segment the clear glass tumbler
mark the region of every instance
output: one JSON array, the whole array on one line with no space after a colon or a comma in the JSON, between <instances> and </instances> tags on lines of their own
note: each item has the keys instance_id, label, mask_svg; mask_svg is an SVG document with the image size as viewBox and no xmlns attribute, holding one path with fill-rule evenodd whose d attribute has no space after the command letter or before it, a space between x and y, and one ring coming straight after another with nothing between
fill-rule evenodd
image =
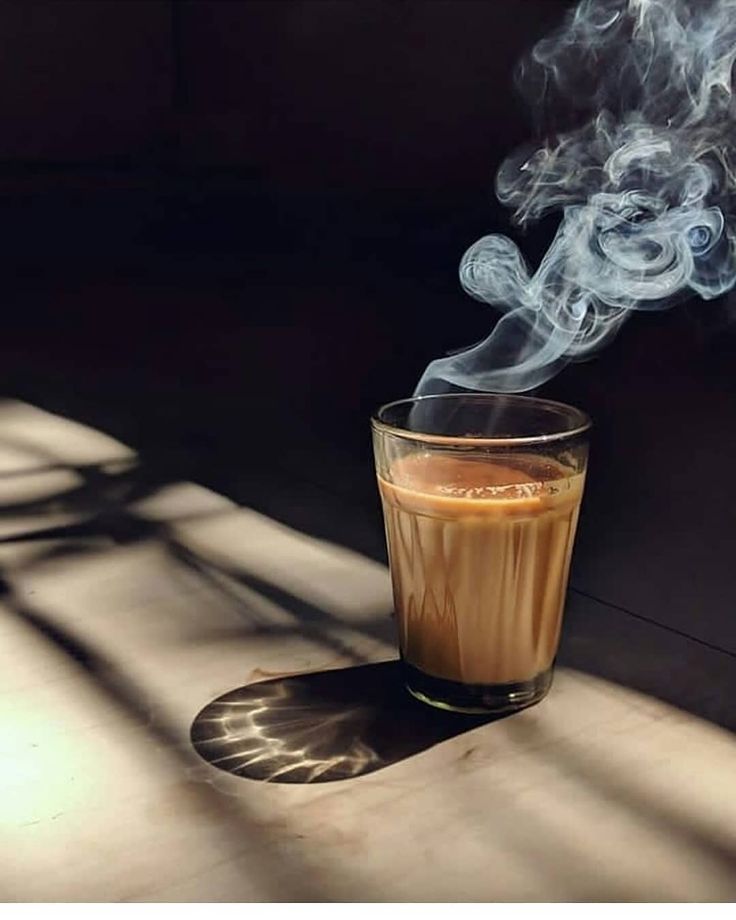
<instances>
[{"instance_id":1,"label":"clear glass tumbler","mask_svg":"<svg viewBox=\"0 0 736 920\"><path fill-rule=\"evenodd\" d=\"M589 418L579 410L560 403L522 396L462 393L406 399L383 406L372 420L376 472L383 508L402 662L407 688L416 698L440 708L473 713L502 713L538 703L549 690L558 646L569 571L587 463Z\"/></svg>"}]
</instances>

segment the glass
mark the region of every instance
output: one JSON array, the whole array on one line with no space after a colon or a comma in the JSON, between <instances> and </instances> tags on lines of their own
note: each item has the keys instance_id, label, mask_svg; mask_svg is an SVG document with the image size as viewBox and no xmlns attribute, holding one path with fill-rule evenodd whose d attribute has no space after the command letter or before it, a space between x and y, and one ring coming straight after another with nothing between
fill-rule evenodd
<instances>
[{"instance_id":1,"label":"glass","mask_svg":"<svg viewBox=\"0 0 736 920\"><path fill-rule=\"evenodd\" d=\"M513 711L539 702L549 691L558 644L572 551L587 465L589 417L565 404L523 396L459 393L402 400L383 406L372 420L375 463L383 510L401 653L407 688L416 698L440 708L473 713Z\"/></svg>"}]
</instances>

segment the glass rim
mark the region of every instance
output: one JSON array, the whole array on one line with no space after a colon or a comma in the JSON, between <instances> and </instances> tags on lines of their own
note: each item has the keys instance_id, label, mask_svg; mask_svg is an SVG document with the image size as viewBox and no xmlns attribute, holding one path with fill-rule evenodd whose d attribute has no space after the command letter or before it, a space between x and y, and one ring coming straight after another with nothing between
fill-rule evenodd
<instances>
[{"instance_id":1,"label":"glass rim","mask_svg":"<svg viewBox=\"0 0 736 920\"><path fill-rule=\"evenodd\" d=\"M381 405L371 417L371 426L375 431L419 442L446 445L464 445L484 447L509 447L548 444L552 442L571 439L588 431L592 426L592 420L585 412L569 404L558 401L509 393L468 392L462 393L435 394L398 399ZM500 400L565 411L576 419L578 423L557 431L535 435L491 436L455 435L444 435L428 432L414 431L396 426L382 420L381 415L394 407L434 400L444 401L469 398L492 401Z\"/></svg>"}]
</instances>

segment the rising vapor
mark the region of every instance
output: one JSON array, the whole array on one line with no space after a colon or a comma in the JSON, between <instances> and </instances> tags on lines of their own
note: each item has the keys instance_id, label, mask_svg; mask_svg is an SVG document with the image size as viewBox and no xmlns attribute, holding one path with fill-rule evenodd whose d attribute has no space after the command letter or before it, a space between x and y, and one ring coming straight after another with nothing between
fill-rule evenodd
<instances>
[{"instance_id":1,"label":"rising vapor","mask_svg":"<svg viewBox=\"0 0 736 920\"><path fill-rule=\"evenodd\" d=\"M570 361L587 356L611 339L634 310L664 310L692 292L710 300L730 290L736 282L736 234L731 206L736 184L736 130L734 117L733 68L736 52L736 0L584 0L571 11L560 29L538 43L520 67L520 88L533 104L564 101L568 108L581 113L582 125L538 147L516 152L501 165L496 178L496 194L522 228L552 212L562 211L560 226L539 267L532 273L517 245L504 235L491 234L475 242L461 258L461 285L472 296L504 312L488 338L466 351L431 362L418 384L416 395L445 392L450 385L477 390L522 392L544 383Z\"/></svg>"}]
</instances>

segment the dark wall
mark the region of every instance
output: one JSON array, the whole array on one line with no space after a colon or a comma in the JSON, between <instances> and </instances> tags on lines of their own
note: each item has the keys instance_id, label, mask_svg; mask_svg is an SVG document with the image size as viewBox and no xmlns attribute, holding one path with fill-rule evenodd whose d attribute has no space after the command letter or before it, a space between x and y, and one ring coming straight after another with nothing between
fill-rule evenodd
<instances>
[{"instance_id":1,"label":"dark wall","mask_svg":"<svg viewBox=\"0 0 736 920\"><path fill-rule=\"evenodd\" d=\"M129 366L182 382L178 361L188 367L184 382L216 361L218 378L231 390L264 386L278 393L298 379L300 399L310 404L323 397L346 411L411 388L424 363L443 348L462 346L488 329L488 313L459 294L456 281L457 258L468 243L488 227L508 225L506 216L493 204L492 181L497 162L530 131L526 112L512 90L513 61L566 9L561 2L408 2L404 0L281 0L277 3L221 0L19 0L0 5L3 77L0 93L0 243L16 303L9 322L33 335L32 351L57 350L59 330L95 373L119 366L122 381ZM263 348L254 334L238 352L232 333L250 327L276 336ZM155 284L160 296L123 297L124 284ZM34 289L52 284L54 300L26 303ZM206 334L214 344L202 347L204 316L213 321ZM454 304L463 307L453 324L446 322ZM161 361L158 337L168 336Z\"/></svg>"},{"instance_id":2,"label":"dark wall","mask_svg":"<svg viewBox=\"0 0 736 920\"><path fill-rule=\"evenodd\" d=\"M220 487L235 489L252 459L253 431L292 458L291 473L341 470L345 493L375 514L366 431L366 416L378 402L409 393L428 359L486 335L494 315L459 292L455 271L463 249L484 231L510 231L508 216L492 200L492 176L500 160L532 131L527 113L512 89L513 66L522 51L558 21L568 4L554 0L327 0L263 2L205 0L8 0L0 6L0 237L5 279L4 371L7 391L91 422L146 450L155 445L180 463L201 458L201 477L221 474ZM567 370L542 391L577 403L591 411L598 427L575 577L580 587L644 616L657 615L704 640L736 647L732 613L736 486L729 472L735 439L734 336L725 303L693 303L662 315L633 318L619 339L599 358ZM553 224L520 239L532 259L544 251Z\"/></svg>"},{"instance_id":3,"label":"dark wall","mask_svg":"<svg viewBox=\"0 0 736 920\"><path fill-rule=\"evenodd\" d=\"M514 59L533 33L554 17L561 4L520 3L512 17L508 4L453 2L358 2L214 3L198 0L180 5L182 96L186 124L183 154L190 163L247 166L272 183L331 192L359 188L444 190L443 186L477 187L487 181L493 150L521 131L509 87ZM524 9L527 23L517 15Z\"/></svg>"},{"instance_id":4,"label":"dark wall","mask_svg":"<svg viewBox=\"0 0 736 920\"><path fill-rule=\"evenodd\" d=\"M5 128L0 141L0 161L65 164L118 162L140 167L155 161L206 168L228 167L278 185L317 190L407 188L477 187L487 180L494 154L525 135L511 88L511 72L520 52L558 18L564 3L539 0L488 3L459 0L295 0L252 2L245 0L7 0L0 8L0 117Z\"/></svg>"},{"instance_id":5,"label":"dark wall","mask_svg":"<svg viewBox=\"0 0 736 920\"><path fill-rule=\"evenodd\" d=\"M0 5L0 116L3 126L0 144L0 161L24 164L93 164L118 159L141 159L159 143L169 117L172 89L171 42L171 4L161 0L133 3L116 0L63 0L43 2L11 0Z\"/></svg>"}]
</instances>

